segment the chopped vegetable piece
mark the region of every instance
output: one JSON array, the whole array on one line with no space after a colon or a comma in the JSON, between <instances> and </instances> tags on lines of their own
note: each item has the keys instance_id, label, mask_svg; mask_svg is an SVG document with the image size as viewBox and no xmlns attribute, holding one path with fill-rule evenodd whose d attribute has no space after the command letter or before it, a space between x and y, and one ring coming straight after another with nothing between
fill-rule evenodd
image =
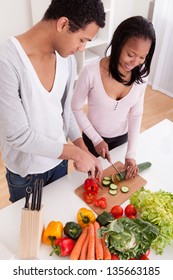
<instances>
[{"instance_id":1,"label":"chopped vegetable piece","mask_svg":"<svg viewBox=\"0 0 173 280\"><path fill-rule=\"evenodd\" d=\"M109 194L114 195L118 194L117 193L117 190L109 189Z\"/></svg>"},{"instance_id":2,"label":"chopped vegetable piece","mask_svg":"<svg viewBox=\"0 0 173 280\"><path fill-rule=\"evenodd\" d=\"M127 193L129 191L129 187L127 186L121 186L121 188L120 188L123 193Z\"/></svg>"},{"instance_id":3,"label":"chopped vegetable piece","mask_svg":"<svg viewBox=\"0 0 173 280\"><path fill-rule=\"evenodd\" d=\"M109 187L111 188L109 189L115 190L119 189L118 188L116 184L111 183Z\"/></svg>"},{"instance_id":4,"label":"chopped vegetable piece","mask_svg":"<svg viewBox=\"0 0 173 280\"><path fill-rule=\"evenodd\" d=\"M111 181L106 180L102 180L102 185L108 187L111 183Z\"/></svg>"},{"instance_id":5,"label":"chopped vegetable piece","mask_svg":"<svg viewBox=\"0 0 173 280\"><path fill-rule=\"evenodd\" d=\"M84 188L85 192L90 193L98 193L98 185L95 181L95 180L91 178L87 178L84 183Z\"/></svg>"},{"instance_id":6,"label":"chopped vegetable piece","mask_svg":"<svg viewBox=\"0 0 173 280\"><path fill-rule=\"evenodd\" d=\"M101 197L99 198L94 200L94 205L98 207L100 207L104 209L107 207L107 201L105 197Z\"/></svg>"},{"instance_id":7,"label":"chopped vegetable piece","mask_svg":"<svg viewBox=\"0 0 173 280\"><path fill-rule=\"evenodd\" d=\"M111 181L111 177L106 176L102 178L104 179L102 180Z\"/></svg>"},{"instance_id":8,"label":"chopped vegetable piece","mask_svg":"<svg viewBox=\"0 0 173 280\"><path fill-rule=\"evenodd\" d=\"M89 204L93 203L96 198L98 194L94 192L89 192L91 193L84 192L83 195L84 201L88 204Z\"/></svg>"}]
</instances>

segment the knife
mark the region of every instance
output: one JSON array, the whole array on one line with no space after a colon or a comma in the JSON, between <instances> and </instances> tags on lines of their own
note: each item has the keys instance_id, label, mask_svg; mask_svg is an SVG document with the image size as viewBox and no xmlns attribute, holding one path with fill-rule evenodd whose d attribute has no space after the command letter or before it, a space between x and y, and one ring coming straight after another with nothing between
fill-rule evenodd
<instances>
[{"instance_id":1,"label":"knife","mask_svg":"<svg viewBox=\"0 0 173 280\"><path fill-rule=\"evenodd\" d=\"M26 186L26 191L25 200L26 198L25 203L25 204L24 208L29 209L29 199L32 192L32 188L28 186L27 188Z\"/></svg>"},{"instance_id":2,"label":"knife","mask_svg":"<svg viewBox=\"0 0 173 280\"><path fill-rule=\"evenodd\" d=\"M107 155L106 154L106 158L108 161L116 171L116 173L117 171L120 176L122 180L123 179L124 179L121 173L115 165L109 160Z\"/></svg>"},{"instance_id":3,"label":"knife","mask_svg":"<svg viewBox=\"0 0 173 280\"><path fill-rule=\"evenodd\" d=\"M38 194L38 186L39 180L37 179L34 184L34 187L32 195L31 210L35 210L36 208L36 201Z\"/></svg>"},{"instance_id":4,"label":"knife","mask_svg":"<svg viewBox=\"0 0 173 280\"><path fill-rule=\"evenodd\" d=\"M118 169L112 162L108 160L108 161L116 171L116 173L117 171L120 176L122 180L123 179L124 179L121 173Z\"/></svg>"},{"instance_id":5,"label":"knife","mask_svg":"<svg viewBox=\"0 0 173 280\"><path fill-rule=\"evenodd\" d=\"M42 191L44 186L44 181L42 178L39 182L38 187L38 193L37 200L36 209L38 212L41 208L42 195Z\"/></svg>"},{"instance_id":6,"label":"knife","mask_svg":"<svg viewBox=\"0 0 173 280\"><path fill-rule=\"evenodd\" d=\"M103 188L99 182L94 178L92 178L98 186L99 188L103 190ZM88 172L88 176L90 179L91 175L91 171Z\"/></svg>"}]
</instances>

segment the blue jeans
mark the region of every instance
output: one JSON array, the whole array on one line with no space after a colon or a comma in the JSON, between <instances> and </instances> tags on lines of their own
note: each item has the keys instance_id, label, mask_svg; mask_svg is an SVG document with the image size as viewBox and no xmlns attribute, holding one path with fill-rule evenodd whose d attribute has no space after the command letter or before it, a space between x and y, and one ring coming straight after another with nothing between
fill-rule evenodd
<instances>
[{"instance_id":1,"label":"blue jeans","mask_svg":"<svg viewBox=\"0 0 173 280\"><path fill-rule=\"evenodd\" d=\"M21 177L20 175L14 173L7 169L6 177L9 189L10 196L9 201L14 202L24 197L25 197L26 191L26 187L30 187L33 189L36 179L43 179L44 181L44 186L51 183L67 174L68 170L68 162L67 160L63 160L59 165L52 169L44 173L40 174L29 174L25 177Z\"/></svg>"}]
</instances>

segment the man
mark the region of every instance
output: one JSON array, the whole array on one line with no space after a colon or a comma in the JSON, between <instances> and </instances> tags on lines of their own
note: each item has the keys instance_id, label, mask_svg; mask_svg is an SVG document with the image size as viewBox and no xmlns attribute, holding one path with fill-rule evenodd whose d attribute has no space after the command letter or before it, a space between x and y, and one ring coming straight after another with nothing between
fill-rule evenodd
<instances>
[{"instance_id":1,"label":"man","mask_svg":"<svg viewBox=\"0 0 173 280\"><path fill-rule=\"evenodd\" d=\"M7 171L6 175L10 193L10 200L13 202L25 196L26 187L30 185L33 189L36 179L43 178L45 185L67 174L67 160L70 159L74 161L75 168L79 171L83 172L87 172L91 171L92 177L97 173L101 177L102 169L100 161L90 154L84 144L78 127L71 111L71 100L76 69L75 65L74 54L78 51L83 51L87 42L91 40L98 31L100 27L103 28L105 23L105 15L102 2L99 0L53 0L44 15L42 20L25 33L11 38L1 46L0 53L0 141L3 159ZM67 144L68 137L74 144Z\"/></svg>"}]
</instances>

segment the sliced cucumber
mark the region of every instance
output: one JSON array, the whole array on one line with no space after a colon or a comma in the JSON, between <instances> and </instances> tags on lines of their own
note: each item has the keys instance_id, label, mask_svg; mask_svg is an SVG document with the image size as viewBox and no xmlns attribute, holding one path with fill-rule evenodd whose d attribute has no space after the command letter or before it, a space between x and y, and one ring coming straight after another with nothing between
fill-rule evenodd
<instances>
[{"instance_id":1,"label":"sliced cucumber","mask_svg":"<svg viewBox=\"0 0 173 280\"><path fill-rule=\"evenodd\" d=\"M116 184L112 183L111 183L109 187L111 188L109 189L116 190L118 189L118 186Z\"/></svg>"},{"instance_id":2,"label":"sliced cucumber","mask_svg":"<svg viewBox=\"0 0 173 280\"><path fill-rule=\"evenodd\" d=\"M127 186L121 186L121 190L123 193L127 193L129 191L129 187Z\"/></svg>"},{"instance_id":3,"label":"sliced cucumber","mask_svg":"<svg viewBox=\"0 0 173 280\"><path fill-rule=\"evenodd\" d=\"M113 184L115 182L115 178L112 174L111 176L111 180Z\"/></svg>"},{"instance_id":4,"label":"sliced cucumber","mask_svg":"<svg viewBox=\"0 0 173 280\"><path fill-rule=\"evenodd\" d=\"M106 180L102 180L102 185L105 186L109 187L111 183L111 181Z\"/></svg>"},{"instance_id":5,"label":"sliced cucumber","mask_svg":"<svg viewBox=\"0 0 173 280\"><path fill-rule=\"evenodd\" d=\"M115 189L109 189L109 194L112 195L116 195L117 194L117 190Z\"/></svg>"},{"instance_id":6,"label":"sliced cucumber","mask_svg":"<svg viewBox=\"0 0 173 280\"><path fill-rule=\"evenodd\" d=\"M104 179L102 180L111 181L111 178L107 176L106 176L102 178Z\"/></svg>"}]
</instances>

